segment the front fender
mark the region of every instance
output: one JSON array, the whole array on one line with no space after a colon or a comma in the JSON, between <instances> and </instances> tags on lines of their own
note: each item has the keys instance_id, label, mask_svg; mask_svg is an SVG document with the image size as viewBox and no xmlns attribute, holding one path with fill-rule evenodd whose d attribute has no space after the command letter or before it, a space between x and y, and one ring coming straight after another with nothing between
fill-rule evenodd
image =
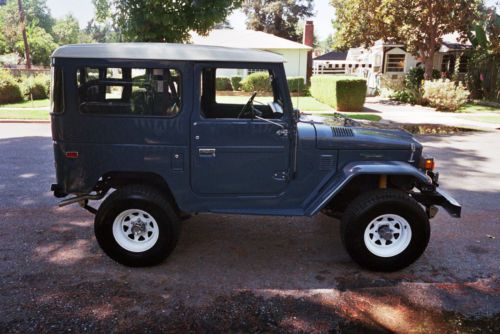
<instances>
[{"instance_id":1,"label":"front fender","mask_svg":"<svg viewBox=\"0 0 500 334\"><path fill-rule=\"evenodd\" d=\"M386 161L382 162L376 161L364 161L360 162L353 162L346 165L341 171L337 171L324 185L322 185L318 192L309 203L305 204L305 214L311 216L317 213L328 204L330 200L334 198L352 179L359 175L405 175L414 177L421 183L428 185L432 185L432 179L427 175L408 163L400 161Z\"/></svg>"}]
</instances>

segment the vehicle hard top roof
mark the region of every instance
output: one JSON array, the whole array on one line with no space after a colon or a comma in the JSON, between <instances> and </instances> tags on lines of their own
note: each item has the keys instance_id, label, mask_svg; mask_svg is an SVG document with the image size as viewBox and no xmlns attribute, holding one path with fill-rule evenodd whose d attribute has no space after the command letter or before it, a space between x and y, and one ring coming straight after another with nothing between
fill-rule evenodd
<instances>
[{"instance_id":1,"label":"vehicle hard top roof","mask_svg":"<svg viewBox=\"0 0 500 334\"><path fill-rule=\"evenodd\" d=\"M60 47L53 52L52 57L57 58L84 58L125 59L150 60L169 60L202 61L242 62L282 63L286 61L281 55L271 52L248 49L186 44L162 43L97 43L93 44L81 44L65 45Z\"/></svg>"}]
</instances>

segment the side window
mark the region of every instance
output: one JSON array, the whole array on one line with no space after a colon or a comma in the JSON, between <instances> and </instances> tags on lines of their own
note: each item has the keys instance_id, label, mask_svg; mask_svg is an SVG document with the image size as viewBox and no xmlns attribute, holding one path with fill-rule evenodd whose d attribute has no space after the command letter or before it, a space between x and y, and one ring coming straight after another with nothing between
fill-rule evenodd
<instances>
[{"instance_id":1,"label":"side window","mask_svg":"<svg viewBox=\"0 0 500 334\"><path fill-rule=\"evenodd\" d=\"M51 72L52 70L52 77L50 89L51 109L52 113L59 114L64 111L63 98L64 94L63 89L64 91L63 78L63 70L58 67L52 67Z\"/></svg>"},{"instance_id":2,"label":"side window","mask_svg":"<svg viewBox=\"0 0 500 334\"><path fill-rule=\"evenodd\" d=\"M88 67L82 67L77 69L76 78L78 90L78 108L81 113L108 115L146 115L173 117L181 111L181 100L180 73L176 70L170 69L122 68Z\"/></svg>"},{"instance_id":3,"label":"side window","mask_svg":"<svg viewBox=\"0 0 500 334\"><path fill-rule=\"evenodd\" d=\"M239 118L251 118L257 116L270 119L280 119L283 115L283 105L278 83L271 69L263 68L207 68L202 71L202 83L201 112L203 117L208 118L226 118L230 119ZM256 93L252 107L247 105L248 101L254 93Z\"/></svg>"}]
</instances>

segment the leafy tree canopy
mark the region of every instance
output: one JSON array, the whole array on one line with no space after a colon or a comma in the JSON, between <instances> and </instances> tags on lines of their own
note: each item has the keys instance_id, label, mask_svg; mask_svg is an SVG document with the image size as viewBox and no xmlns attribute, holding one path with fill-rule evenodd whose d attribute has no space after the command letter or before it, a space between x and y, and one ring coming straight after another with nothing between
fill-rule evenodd
<instances>
[{"instance_id":1,"label":"leafy tree canopy","mask_svg":"<svg viewBox=\"0 0 500 334\"><path fill-rule=\"evenodd\" d=\"M13 51L18 41L22 40L21 31L19 25L19 16L17 0L8 0L6 5L0 7L0 28L7 52ZM43 29L47 32L51 32L55 21L52 17L46 4L46 0L23 0L23 4L26 20L26 26L37 26Z\"/></svg>"},{"instance_id":2,"label":"leafy tree canopy","mask_svg":"<svg viewBox=\"0 0 500 334\"><path fill-rule=\"evenodd\" d=\"M239 5L240 1L224 0L127 0L94 0L98 19L102 21L109 17L122 34L125 40L151 42L182 42L190 39L189 31L193 30L200 34L206 34L216 24L223 21L235 7Z\"/></svg>"},{"instance_id":3,"label":"leafy tree canopy","mask_svg":"<svg viewBox=\"0 0 500 334\"><path fill-rule=\"evenodd\" d=\"M247 27L254 30L261 31L294 41L300 41L302 37L300 31L297 27L300 20L309 17L313 15L313 0L286 0L282 1L266 0L249 0L243 2L242 8L247 17Z\"/></svg>"},{"instance_id":4,"label":"leafy tree canopy","mask_svg":"<svg viewBox=\"0 0 500 334\"><path fill-rule=\"evenodd\" d=\"M50 65L50 55L58 46L54 41L51 35L42 28L37 26L33 26L27 27L28 42L30 46L30 50L31 60L34 65L43 65L47 66ZM16 44L16 52L22 57L24 57L24 45L22 41L18 41Z\"/></svg>"},{"instance_id":5,"label":"leafy tree canopy","mask_svg":"<svg viewBox=\"0 0 500 334\"><path fill-rule=\"evenodd\" d=\"M338 49L345 49L362 45L369 45L380 39L403 43L408 51L420 57L424 61L427 78L431 78L434 54L438 50L444 34L458 32L464 39L473 22L478 18L482 2L481 0L442 0L438 1L432 0L330 0L336 11L334 47Z\"/></svg>"},{"instance_id":6,"label":"leafy tree canopy","mask_svg":"<svg viewBox=\"0 0 500 334\"><path fill-rule=\"evenodd\" d=\"M56 43L60 45L69 44L74 44L79 42L80 38L80 29L78 20L71 14L68 14L65 18L61 20L57 20L53 28L53 35Z\"/></svg>"}]
</instances>

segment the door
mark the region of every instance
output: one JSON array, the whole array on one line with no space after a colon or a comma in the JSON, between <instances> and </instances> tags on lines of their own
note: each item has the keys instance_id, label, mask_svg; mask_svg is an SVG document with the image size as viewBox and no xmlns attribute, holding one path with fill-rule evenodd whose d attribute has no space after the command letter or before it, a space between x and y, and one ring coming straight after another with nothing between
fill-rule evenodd
<instances>
[{"instance_id":1,"label":"door","mask_svg":"<svg viewBox=\"0 0 500 334\"><path fill-rule=\"evenodd\" d=\"M278 194L283 191L288 181L289 165L289 138L280 134L281 129L277 125L258 120L204 120L192 124L192 134L194 138L191 153L192 157L191 180L194 191L201 194L230 194L267 195Z\"/></svg>"},{"instance_id":2,"label":"door","mask_svg":"<svg viewBox=\"0 0 500 334\"><path fill-rule=\"evenodd\" d=\"M272 92L259 92L256 98L255 107L262 118L238 117L251 94L240 93L236 96L226 95L229 88L221 84L215 85L215 80L218 69L210 68L200 72L202 83L199 111L191 123L191 184L194 192L201 194L220 195L277 195L283 192L289 180L290 154L290 140L286 130L287 126L282 110L280 116L279 105L271 107L268 103L279 103L279 87L272 82ZM227 68L221 73L229 73ZM266 102L258 104L259 99ZM275 80L271 73L270 80Z\"/></svg>"}]
</instances>

